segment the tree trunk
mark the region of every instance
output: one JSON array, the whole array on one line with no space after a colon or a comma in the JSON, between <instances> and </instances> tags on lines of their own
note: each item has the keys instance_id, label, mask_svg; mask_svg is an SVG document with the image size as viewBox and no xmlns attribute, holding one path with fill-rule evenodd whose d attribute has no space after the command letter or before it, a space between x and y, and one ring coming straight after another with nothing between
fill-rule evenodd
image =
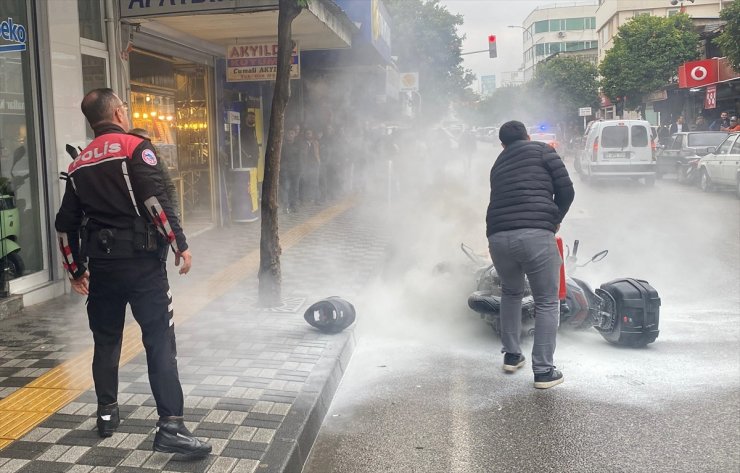
<instances>
[{"instance_id":1,"label":"tree trunk","mask_svg":"<svg viewBox=\"0 0 740 473\"><path fill-rule=\"evenodd\" d=\"M277 71L266 150L265 169L261 201L261 229L259 281L259 305L263 307L275 307L281 304L281 277L280 258L281 250L278 231L278 206L277 202L280 161L284 129L284 121L285 109L290 96L290 73L292 52L294 45L292 38L292 23L302 9L296 0L279 0L278 32L278 50Z\"/></svg>"}]
</instances>

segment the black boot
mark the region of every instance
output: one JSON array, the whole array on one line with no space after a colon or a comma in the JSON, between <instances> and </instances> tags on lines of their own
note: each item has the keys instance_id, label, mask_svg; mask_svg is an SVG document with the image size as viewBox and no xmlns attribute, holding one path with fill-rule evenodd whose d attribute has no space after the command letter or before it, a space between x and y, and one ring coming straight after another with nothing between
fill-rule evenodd
<instances>
[{"instance_id":1,"label":"black boot","mask_svg":"<svg viewBox=\"0 0 740 473\"><path fill-rule=\"evenodd\" d=\"M176 453L172 460L196 460L206 457L212 450L211 445L196 438L193 435L185 426L182 418L170 418L161 418L157 423L157 429L153 445L153 450L158 452L171 453Z\"/></svg>"},{"instance_id":2,"label":"black boot","mask_svg":"<svg viewBox=\"0 0 740 473\"><path fill-rule=\"evenodd\" d=\"M118 405L116 402L108 405L98 405L97 414L97 425L99 436L104 438L111 437L120 424L120 418Z\"/></svg>"}]
</instances>

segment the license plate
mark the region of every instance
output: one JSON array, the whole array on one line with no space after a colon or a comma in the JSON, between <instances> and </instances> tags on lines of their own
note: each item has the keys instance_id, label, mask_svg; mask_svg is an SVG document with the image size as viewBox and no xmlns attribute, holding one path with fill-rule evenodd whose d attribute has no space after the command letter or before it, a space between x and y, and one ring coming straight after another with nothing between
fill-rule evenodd
<instances>
[{"instance_id":1,"label":"license plate","mask_svg":"<svg viewBox=\"0 0 740 473\"><path fill-rule=\"evenodd\" d=\"M623 159L627 157L626 153L624 152L606 152L605 154L605 158L608 159Z\"/></svg>"}]
</instances>

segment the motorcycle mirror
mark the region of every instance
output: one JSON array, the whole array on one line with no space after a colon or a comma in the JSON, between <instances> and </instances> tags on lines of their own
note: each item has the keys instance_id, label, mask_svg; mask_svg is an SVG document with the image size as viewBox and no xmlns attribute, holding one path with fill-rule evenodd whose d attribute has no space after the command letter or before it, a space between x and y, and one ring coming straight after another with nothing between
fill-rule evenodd
<instances>
[{"instance_id":1,"label":"motorcycle mirror","mask_svg":"<svg viewBox=\"0 0 740 473\"><path fill-rule=\"evenodd\" d=\"M481 258L477 257L473 249L464 243L461 243L461 249L464 253L473 263L478 264L482 264L482 262Z\"/></svg>"},{"instance_id":2,"label":"motorcycle mirror","mask_svg":"<svg viewBox=\"0 0 740 473\"><path fill-rule=\"evenodd\" d=\"M596 262L600 261L606 257L608 253L608 250L604 250L596 254L592 257L590 261L592 262Z\"/></svg>"}]
</instances>

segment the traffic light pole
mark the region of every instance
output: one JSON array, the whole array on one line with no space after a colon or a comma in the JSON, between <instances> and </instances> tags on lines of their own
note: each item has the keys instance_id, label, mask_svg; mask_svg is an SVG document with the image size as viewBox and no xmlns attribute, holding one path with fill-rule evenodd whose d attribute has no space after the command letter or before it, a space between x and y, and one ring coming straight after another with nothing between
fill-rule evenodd
<instances>
[{"instance_id":1,"label":"traffic light pole","mask_svg":"<svg viewBox=\"0 0 740 473\"><path fill-rule=\"evenodd\" d=\"M461 56L466 55L474 54L479 53L489 52L489 50L487 49L485 50L473 51L469 52L465 52L460 54Z\"/></svg>"}]
</instances>

